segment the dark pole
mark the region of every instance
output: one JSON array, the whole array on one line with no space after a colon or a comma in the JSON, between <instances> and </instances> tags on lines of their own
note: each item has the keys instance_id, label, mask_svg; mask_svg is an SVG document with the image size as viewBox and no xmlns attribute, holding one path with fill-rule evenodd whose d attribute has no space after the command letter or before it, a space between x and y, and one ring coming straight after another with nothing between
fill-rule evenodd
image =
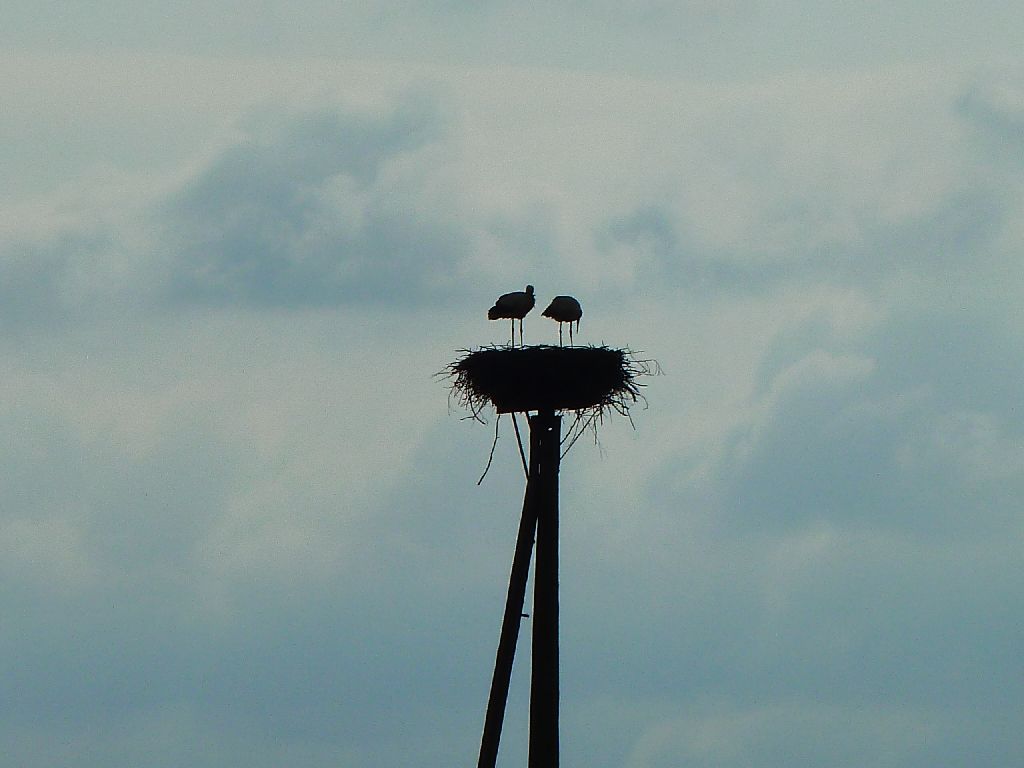
<instances>
[{"instance_id":1,"label":"dark pole","mask_svg":"<svg viewBox=\"0 0 1024 768\"><path fill-rule=\"evenodd\" d=\"M560 455L560 417L552 411L543 411L530 419L531 439L531 483L536 477L536 508L537 520L534 598L529 747L529 768L559 768L559 653L558 630L559 618L558 579L558 478Z\"/></svg>"},{"instance_id":2,"label":"dark pole","mask_svg":"<svg viewBox=\"0 0 1024 768\"><path fill-rule=\"evenodd\" d=\"M535 437L531 429L531 468L524 499L522 515L510 577L509 586L487 709L477 768L494 768L496 761L516 647L521 621L537 519L536 491L537 485L536 461L539 454L535 446Z\"/></svg>"}]
</instances>

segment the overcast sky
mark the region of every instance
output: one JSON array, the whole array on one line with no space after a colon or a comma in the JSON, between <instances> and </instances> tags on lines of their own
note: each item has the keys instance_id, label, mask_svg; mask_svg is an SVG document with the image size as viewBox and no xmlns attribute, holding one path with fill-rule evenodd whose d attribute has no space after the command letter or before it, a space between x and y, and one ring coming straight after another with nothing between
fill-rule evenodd
<instances>
[{"instance_id":1,"label":"overcast sky","mask_svg":"<svg viewBox=\"0 0 1024 768\"><path fill-rule=\"evenodd\" d=\"M475 765L524 483L511 424L503 418L492 470L478 488L495 427L467 421L435 374L465 349L504 341L508 327L485 319L497 294L535 284L540 302L571 292L585 307L578 340L641 350L665 370L647 381L648 405L578 441L562 466L562 764L568 768L987 767L1024 765L1024 275L1024 16L1008 1L569 0L556 8L497 0L33 3L11 0L0 13L0 677L0 737L7 764L26 768L443 767ZM526 622L498 765L525 764L529 642ZM534 311L524 322L527 343L557 343L557 327Z\"/></svg>"}]
</instances>

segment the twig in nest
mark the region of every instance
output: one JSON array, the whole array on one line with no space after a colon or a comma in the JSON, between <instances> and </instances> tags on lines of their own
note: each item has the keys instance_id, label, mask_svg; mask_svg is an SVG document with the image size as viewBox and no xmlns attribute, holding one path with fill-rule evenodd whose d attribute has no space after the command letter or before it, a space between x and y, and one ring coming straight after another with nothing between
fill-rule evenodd
<instances>
[{"instance_id":1,"label":"twig in nest","mask_svg":"<svg viewBox=\"0 0 1024 768\"><path fill-rule=\"evenodd\" d=\"M560 460L563 459L579 438L589 427L594 426L595 443L597 438L597 430L595 422L596 419L603 421L602 410L597 410L590 414L589 418L576 431L573 436L573 429L575 429L581 420L579 413L571 429L567 433L566 438L572 437L568 445L560 455Z\"/></svg>"}]
</instances>

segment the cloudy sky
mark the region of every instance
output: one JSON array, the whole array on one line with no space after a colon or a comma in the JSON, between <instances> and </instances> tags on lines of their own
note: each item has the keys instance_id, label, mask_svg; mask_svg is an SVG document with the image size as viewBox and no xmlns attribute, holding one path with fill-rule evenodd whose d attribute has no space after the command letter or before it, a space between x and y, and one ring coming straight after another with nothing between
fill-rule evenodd
<instances>
[{"instance_id":1,"label":"cloudy sky","mask_svg":"<svg viewBox=\"0 0 1024 768\"><path fill-rule=\"evenodd\" d=\"M484 319L495 296L533 282L541 299L572 292L584 303L580 340L642 350L665 370L647 381L648 406L576 443L562 467L562 763L570 768L1007 767L1024 761L1024 314L1024 53L1024 16L1007 1L575 0L557 4L449 0L9 3L0 14L0 610L0 738L9 764L27 768L444 767L475 764L524 482L511 425L503 418L493 469L477 488L494 430L465 419L435 374L466 348L503 342L507 326ZM499 766L524 764L529 642L521 645ZM554 343L558 329L535 313L524 322L527 342Z\"/></svg>"}]
</instances>

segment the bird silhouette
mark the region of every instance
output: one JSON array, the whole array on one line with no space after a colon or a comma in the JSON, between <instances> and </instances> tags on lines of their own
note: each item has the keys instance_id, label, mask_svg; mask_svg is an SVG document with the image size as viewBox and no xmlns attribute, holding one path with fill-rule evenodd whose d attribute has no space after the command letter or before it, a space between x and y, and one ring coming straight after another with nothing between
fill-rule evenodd
<instances>
[{"instance_id":1,"label":"bird silhouette","mask_svg":"<svg viewBox=\"0 0 1024 768\"><path fill-rule=\"evenodd\" d=\"M559 322L559 333L560 347L562 343L562 323L569 323L570 345L573 346L573 322L575 322L578 331L580 318L582 317L582 310L579 301L571 296L556 296L541 315Z\"/></svg>"},{"instance_id":2,"label":"bird silhouette","mask_svg":"<svg viewBox=\"0 0 1024 768\"><path fill-rule=\"evenodd\" d=\"M534 286L528 284L525 291L513 292L501 295L487 313L490 320L511 319L511 344L514 348L515 320L519 319L520 341L520 346L523 346L522 329L522 319L535 306Z\"/></svg>"}]
</instances>

